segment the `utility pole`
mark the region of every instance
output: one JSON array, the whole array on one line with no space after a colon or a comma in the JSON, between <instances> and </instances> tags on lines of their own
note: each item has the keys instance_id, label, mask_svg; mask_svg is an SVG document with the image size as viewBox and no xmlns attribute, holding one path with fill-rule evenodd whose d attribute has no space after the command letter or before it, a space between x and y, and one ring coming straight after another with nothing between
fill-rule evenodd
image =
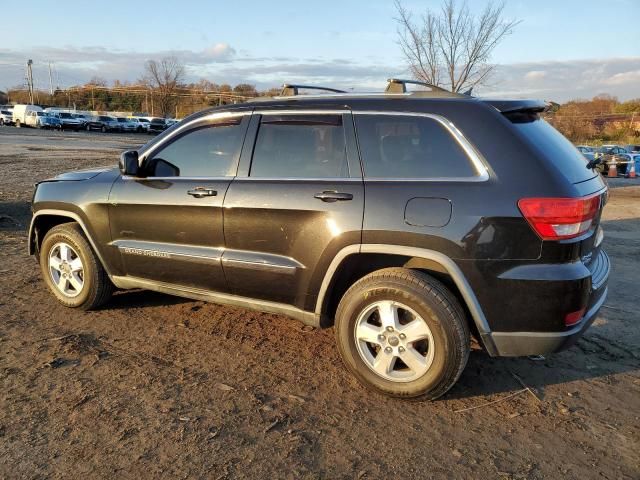
<instances>
[{"instance_id":1,"label":"utility pole","mask_svg":"<svg viewBox=\"0 0 640 480\"><path fill-rule=\"evenodd\" d=\"M33 81L32 66L33 62L30 58L27 63L27 78L29 94L30 104L34 104L34 96Z\"/></svg>"},{"instance_id":2,"label":"utility pole","mask_svg":"<svg viewBox=\"0 0 640 480\"><path fill-rule=\"evenodd\" d=\"M54 92L53 89L52 72L51 68L51 64L49 61L49 71L50 89L50 94L52 97Z\"/></svg>"}]
</instances>

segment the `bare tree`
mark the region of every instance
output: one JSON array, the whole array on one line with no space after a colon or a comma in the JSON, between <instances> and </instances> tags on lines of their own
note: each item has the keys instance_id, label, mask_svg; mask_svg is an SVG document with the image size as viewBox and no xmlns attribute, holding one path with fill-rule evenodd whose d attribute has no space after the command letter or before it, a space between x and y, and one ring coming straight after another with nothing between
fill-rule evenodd
<instances>
[{"instance_id":1,"label":"bare tree","mask_svg":"<svg viewBox=\"0 0 640 480\"><path fill-rule=\"evenodd\" d=\"M155 89L154 94L154 98L162 115L166 117L172 113L177 101L176 94L185 76L185 69L183 64L175 57L166 57L159 61L153 60L147 61L145 68L150 85Z\"/></svg>"},{"instance_id":2,"label":"bare tree","mask_svg":"<svg viewBox=\"0 0 640 480\"><path fill-rule=\"evenodd\" d=\"M520 21L513 20L507 21L502 18L504 4L489 3L478 16L472 15L465 1L458 7L455 0L445 0L440 11L436 12L427 9L417 22L399 0L395 0L398 28L399 43L411 73L415 79L437 86L446 86L453 92L457 92L485 84L494 66L489 63L491 55L496 46L507 36Z\"/></svg>"}]
</instances>

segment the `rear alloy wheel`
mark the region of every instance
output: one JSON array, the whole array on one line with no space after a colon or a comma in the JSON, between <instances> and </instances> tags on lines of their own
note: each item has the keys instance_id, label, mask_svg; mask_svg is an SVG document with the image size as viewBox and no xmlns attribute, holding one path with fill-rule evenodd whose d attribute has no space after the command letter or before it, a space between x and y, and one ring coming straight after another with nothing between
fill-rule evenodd
<instances>
[{"instance_id":1,"label":"rear alloy wheel","mask_svg":"<svg viewBox=\"0 0 640 480\"><path fill-rule=\"evenodd\" d=\"M408 382L419 378L427 372L433 362L435 351L435 346L432 332L424 319L409 307L399 302L384 300L370 305L359 314L355 327L356 346L361 358L369 368L383 378L391 381Z\"/></svg>"},{"instance_id":2,"label":"rear alloy wheel","mask_svg":"<svg viewBox=\"0 0 640 480\"><path fill-rule=\"evenodd\" d=\"M20 120L16 120L15 125L17 128L21 128L21 124Z\"/></svg>"},{"instance_id":3,"label":"rear alloy wheel","mask_svg":"<svg viewBox=\"0 0 640 480\"><path fill-rule=\"evenodd\" d=\"M470 348L470 339L468 327L462 308L453 294L439 281L423 272L401 268L387 268L365 276L353 285L345 294L341 300L336 313L335 333L338 349L346 366L362 384L375 391L397 397L421 397L432 400L446 393L455 383L466 365Z\"/></svg>"},{"instance_id":4,"label":"rear alloy wheel","mask_svg":"<svg viewBox=\"0 0 640 480\"><path fill-rule=\"evenodd\" d=\"M97 308L109 299L113 290L113 285L101 264L97 258L78 224L74 223L66 223L52 228L44 237L40 250L40 265L45 282L59 302L68 307L86 310Z\"/></svg>"},{"instance_id":5,"label":"rear alloy wheel","mask_svg":"<svg viewBox=\"0 0 640 480\"><path fill-rule=\"evenodd\" d=\"M101 132L104 133L108 132L107 131L106 125L105 127L104 124L101 128Z\"/></svg>"}]
</instances>

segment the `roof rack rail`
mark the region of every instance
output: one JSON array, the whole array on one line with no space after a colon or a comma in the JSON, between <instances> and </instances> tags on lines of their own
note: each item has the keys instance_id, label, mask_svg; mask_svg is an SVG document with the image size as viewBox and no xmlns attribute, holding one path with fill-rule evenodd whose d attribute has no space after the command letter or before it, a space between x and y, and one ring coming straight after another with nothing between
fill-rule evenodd
<instances>
[{"instance_id":1,"label":"roof rack rail","mask_svg":"<svg viewBox=\"0 0 640 480\"><path fill-rule=\"evenodd\" d=\"M348 93L344 91L337 89L326 87L306 85L292 84L287 84L283 84L280 96L295 96L299 94L299 89L305 89L326 91L334 93Z\"/></svg>"},{"instance_id":2,"label":"roof rack rail","mask_svg":"<svg viewBox=\"0 0 640 480\"><path fill-rule=\"evenodd\" d=\"M407 80L401 79L391 78L387 80L388 82L385 93L406 93L407 91L406 85L408 84L424 86L429 88L433 91L439 91L441 92L452 93L447 90L441 87L424 82L412 80Z\"/></svg>"}]
</instances>

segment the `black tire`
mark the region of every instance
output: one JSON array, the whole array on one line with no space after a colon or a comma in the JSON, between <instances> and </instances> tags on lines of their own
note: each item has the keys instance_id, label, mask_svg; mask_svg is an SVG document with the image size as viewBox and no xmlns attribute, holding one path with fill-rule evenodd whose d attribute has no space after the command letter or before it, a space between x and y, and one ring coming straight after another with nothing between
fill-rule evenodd
<instances>
[{"instance_id":1,"label":"black tire","mask_svg":"<svg viewBox=\"0 0 640 480\"><path fill-rule=\"evenodd\" d=\"M90 125L87 124L86 127L86 131L91 131L91 129Z\"/></svg>"},{"instance_id":2,"label":"black tire","mask_svg":"<svg viewBox=\"0 0 640 480\"><path fill-rule=\"evenodd\" d=\"M59 225L51 229L44 237L40 250L40 263L43 279L58 301L66 307L88 310L95 309L107 302L113 292L114 287L96 255L93 251L80 226L73 222ZM76 297L70 297L61 292L56 286L49 270L49 255L59 242L64 242L72 247L81 259L83 268L83 279L84 283Z\"/></svg>"},{"instance_id":3,"label":"black tire","mask_svg":"<svg viewBox=\"0 0 640 480\"><path fill-rule=\"evenodd\" d=\"M101 128L101 132L104 133L108 132L107 131L106 125L105 127L104 124Z\"/></svg>"},{"instance_id":4,"label":"black tire","mask_svg":"<svg viewBox=\"0 0 640 480\"><path fill-rule=\"evenodd\" d=\"M20 120L16 120L15 124L16 128L21 128L21 124Z\"/></svg>"},{"instance_id":5,"label":"black tire","mask_svg":"<svg viewBox=\"0 0 640 480\"><path fill-rule=\"evenodd\" d=\"M457 381L466 365L470 349L470 335L463 310L455 296L438 280L422 272L401 268L386 268L365 276L350 287L341 300L336 313L335 332L338 349L346 366L364 386L377 392L396 397L420 397L427 400L434 400L447 392ZM410 308L423 319L432 335L433 358L426 372L414 380L404 381L387 379L377 373L366 363L358 349L355 331L359 316L374 304L381 301L390 301ZM383 353L381 346L378 355Z\"/></svg>"}]
</instances>

